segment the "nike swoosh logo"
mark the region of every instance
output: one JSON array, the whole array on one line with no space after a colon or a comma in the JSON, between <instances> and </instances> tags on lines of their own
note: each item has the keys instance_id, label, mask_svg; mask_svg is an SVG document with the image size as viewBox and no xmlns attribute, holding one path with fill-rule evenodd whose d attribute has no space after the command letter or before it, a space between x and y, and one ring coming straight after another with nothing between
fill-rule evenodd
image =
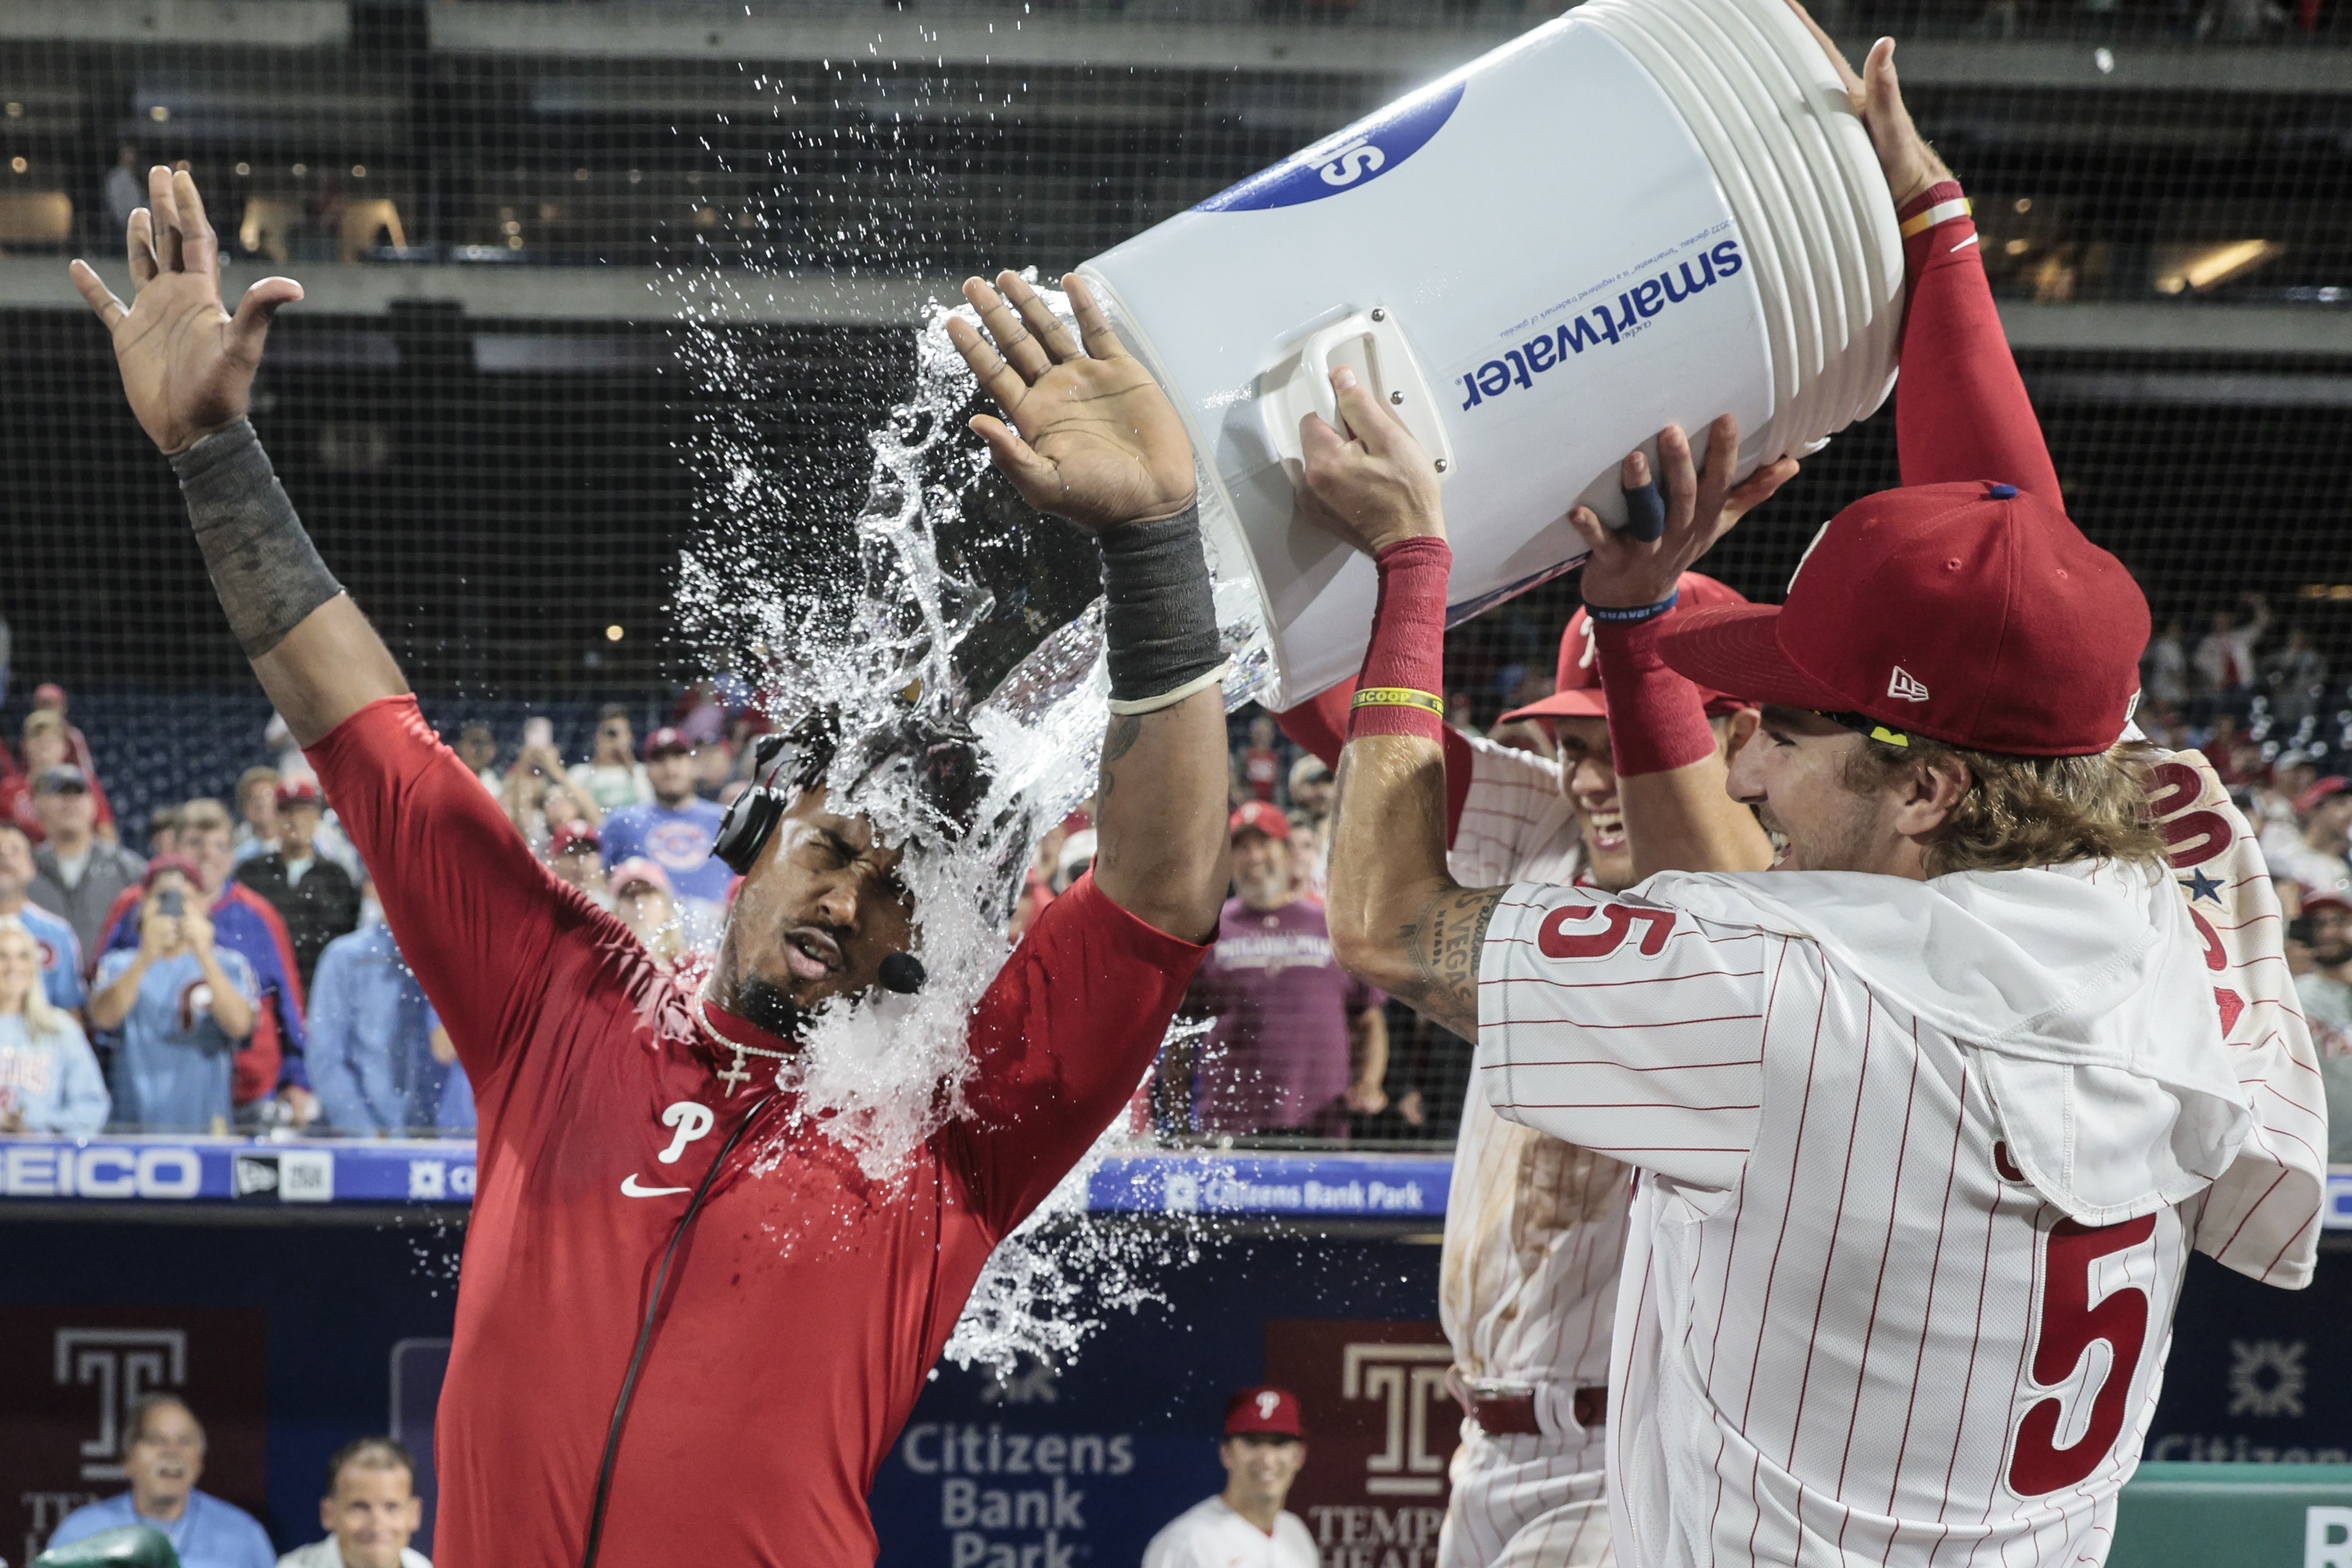
<instances>
[{"instance_id":1,"label":"nike swoosh logo","mask_svg":"<svg viewBox=\"0 0 2352 1568\"><path fill-rule=\"evenodd\" d=\"M646 1187L639 1184L639 1178L633 1172L620 1185L620 1190L624 1195L641 1198L668 1195L688 1192L689 1188L685 1186L665 1187Z\"/></svg>"}]
</instances>

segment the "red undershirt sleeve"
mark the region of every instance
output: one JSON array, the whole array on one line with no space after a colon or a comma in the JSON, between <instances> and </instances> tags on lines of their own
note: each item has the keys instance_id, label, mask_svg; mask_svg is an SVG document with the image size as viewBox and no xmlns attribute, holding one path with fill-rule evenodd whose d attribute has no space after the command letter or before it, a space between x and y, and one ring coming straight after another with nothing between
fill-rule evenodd
<instances>
[{"instance_id":1,"label":"red undershirt sleeve","mask_svg":"<svg viewBox=\"0 0 2352 1568\"><path fill-rule=\"evenodd\" d=\"M1357 683L1350 679L1292 709L1274 715L1282 732L1304 750L1336 770L1345 742L1349 705ZM1466 736L1449 723L1443 732L1447 788L1447 843L1454 845L1473 779L1474 752Z\"/></svg>"},{"instance_id":2,"label":"red undershirt sleeve","mask_svg":"<svg viewBox=\"0 0 2352 1568\"><path fill-rule=\"evenodd\" d=\"M372 702L306 751L331 801L371 872L393 936L446 1026L478 1100L497 1092L498 1080L533 1030L557 947L571 935L591 937L597 911L546 872L480 782L426 724L413 696Z\"/></svg>"},{"instance_id":3,"label":"red undershirt sleeve","mask_svg":"<svg viewBox=\"0 0 2352 1568\"><path fill-rule=\"evenodd\" d=\"M972 1069L964 1089L965 1112L948 1131L950 1144L968 1175L974 1203L996 1239L1008 1233L1046 1197L1139 1088L1206 949L1160 931L1133 916L1098 889L1089 873L1046 908L976 1007L970 1035Z\"/></svg>"},{"instance_id":4,"label":"red undershirt sleeve","mask_svg":"<svg viewBox=\"0 0 2352 1568\"><path fill-rule=\"evenodd\" d=\"M2047 447L2012 355L1984 272L1979 237L1958 182L1943 182L1906 205L1897 216L1907 232L1905 242L1908 298L1901 355L1903 373L1895 404L1902 483L1907 486L1958 481L2002 481L2063 505Z\"/></svg>"}]
</instances>

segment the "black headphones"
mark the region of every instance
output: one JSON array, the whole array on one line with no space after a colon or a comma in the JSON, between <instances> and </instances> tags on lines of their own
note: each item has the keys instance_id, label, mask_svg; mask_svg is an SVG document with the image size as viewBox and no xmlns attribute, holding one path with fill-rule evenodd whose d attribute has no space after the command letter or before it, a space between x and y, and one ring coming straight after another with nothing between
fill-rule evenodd
<instances>
[{"instance_id":1,"label":"black headphones","mask_svg":"<svg viewBox=\"0 0 2352 1568\"><path fill-rule=\"evenodd\" d=\"M811 774L821 770L830 754L829 747L810 757L808 746L800 743L808 726L804 724L788 735L763 734L754 743L751 785L730 804L714 836L712 854L740 876L748 876L791 805L791 796L776 784L787 763L803 761L791 782L801 790L814 786ZM927 980L927 970L912 953L903 952L887 954L878 965L877 978L885 988L905 995L919 991Z\"/></svg>"},{"instance_id":2,"label":"black headphones","mask_svg":"<svg viewBox=\"0 0 2352 1568\"><path fill-rule=\"evenodd\" d=\"M790 804L775 784L775 775L783 764L792 740L783 734L766 734L755 740L751 785L727 807L714 837L712 854L739 875L749 875Z\"/></svg>"}]
</instances>

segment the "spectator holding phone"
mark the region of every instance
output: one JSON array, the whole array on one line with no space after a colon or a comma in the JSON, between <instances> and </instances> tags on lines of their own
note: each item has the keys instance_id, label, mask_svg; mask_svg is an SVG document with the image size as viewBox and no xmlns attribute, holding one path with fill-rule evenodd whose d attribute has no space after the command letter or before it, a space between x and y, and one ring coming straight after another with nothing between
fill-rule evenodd
<instances>
[{"instance_id":1,"label":"spectator holding phone","mask_svg":"<svg viewBox=\"0 0 2352 1568\"><path fill-rule=\"evenodd\" d=\"M634 731L627 705L610 702L601 711L591 759L571 769L571 778L590 796L601 814L655 798L646 768L635 758Z\"/></svg>"},{"instance_id":2,"label":"spectator holding phone","mask_svg":"<svg viewBox=\"0 0 2352 1568\"><path fill-rule=\"evenodd\" d=\"M196 868L182 857L163 857L150 867L136 910L138 947L107 952L97 972L89 1014L95 1027L122 1031L115 1068L117 1121L148 1130L226 1131L231 1116L232 1056L254 1032L259 992L251 968L241 954L215 946L214 924L199 903Z\"/></svg>"},{"instance_id":3,"label":"spectator holding phone","mask_svg":"<svg viewBox=\"0 0 2352 1568\"><path fill-rule=\"evenodd\" d=\"M41 983L41 946L20 919L0 915L0 1133L95 1134L107 1123L111 1103L97 1059L73 1015L52 1005Z\"/></svg>"}]
</instances>

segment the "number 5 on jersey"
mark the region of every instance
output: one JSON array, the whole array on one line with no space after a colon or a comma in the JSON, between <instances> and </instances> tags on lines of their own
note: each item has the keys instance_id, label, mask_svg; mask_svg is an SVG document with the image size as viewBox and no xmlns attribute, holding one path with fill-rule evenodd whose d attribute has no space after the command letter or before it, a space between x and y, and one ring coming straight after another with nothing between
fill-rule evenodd
<instances>
[{"instance_id":1,"label":"number 5 on jersey","mask_svg":"<svg viewBox=\"0 0 2352 1568\"><path fill-rule=\"evenodd\" d=\"M1663 950L1676 918L1672 910L1639 908L1619 902L1604 905L1564 904L1553 910L1538 926L1538 945L1540 952L1550 958L1591 958L1609 955L1622 946L1637 925L1643 929L1638 950L1644 956L1655 956ZM1597 912L1604 917L1600 929L1570 931L1570 924L1589 921Z\"/></svg>"},{"instance_id":2,"label":"number 5 on jersey","mask_svg":"<svg viewBox=\"0 0 2352 1568\"><path fill-rule=\"evenodd\" d=\"M2148 1241L2157 1221L2152 1214L2109 1226L2086 1227L2071 1219L2059 1221L2046 1237L2038 1327L2030 1370L2034 1385L2048 1389L2069 1381L2095 1342L2105 1341L2112 1353L2108 1367L2095 1389L2085 1386L2076 1396L2092 1400L2087 1426L2077 1441L2063 1448L2055 1446L2063 1407L2054 1394L2028 1407L2017 1429L2009 1473L2010 1486L2020 1497L2040 1496L2078 1484L2093 1473L2108 1456L2126 1421L2126 1405L2147 1337L2150 1302L2145 1290L2127 1285L2090 1304L2091 1272L2099 1260Z\"/></svg>"}]
</instances>

